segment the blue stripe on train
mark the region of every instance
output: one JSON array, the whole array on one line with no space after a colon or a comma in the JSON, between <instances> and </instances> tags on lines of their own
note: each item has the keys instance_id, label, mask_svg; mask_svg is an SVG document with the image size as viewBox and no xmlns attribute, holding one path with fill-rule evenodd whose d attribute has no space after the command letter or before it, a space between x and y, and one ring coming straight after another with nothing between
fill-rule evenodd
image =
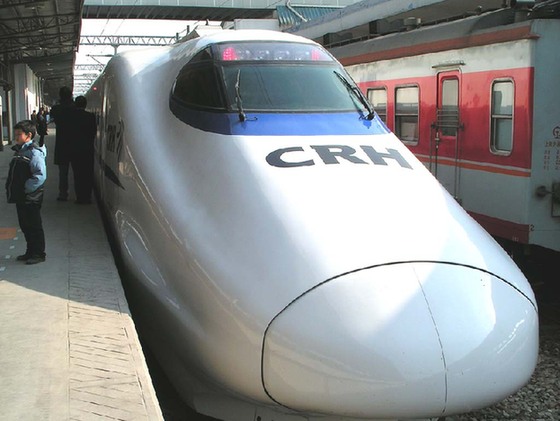
<instances>
[{"instance_id":1,"label":"blue stripe on train","mask_svg":"<svg viewBox=\"0 0 560 421\"><path fill-rule=\"evenodd\" d=\"M267 136L287 136L296 135L300 136L329 135L361 135L384 134L389 133L389 129L384 124L377 115L371 121L363 119L357 111L352 112L322 113L254 113L248 112L245 121L241 122L238 113L212 112L189 109L170 100L170 108L176 117L190 126L204 131L228 135Z\"/></svg>"}]
</instances>

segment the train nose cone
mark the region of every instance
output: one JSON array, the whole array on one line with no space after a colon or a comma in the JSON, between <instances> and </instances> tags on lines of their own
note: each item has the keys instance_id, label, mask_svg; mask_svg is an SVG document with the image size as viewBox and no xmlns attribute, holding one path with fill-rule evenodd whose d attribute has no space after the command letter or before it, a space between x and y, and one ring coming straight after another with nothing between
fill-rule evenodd
<instances>
[{"instance_id":1,"label":"train nose cone","mask_svg":"<svg viewBox=\"0 0 560 421\"><path fill-rule=\"evenodd\" d=\"M372 268L345 275L324 283L302 295L275 317L268 327L263 344L262 377L264 389L277 403L296 410L355 417L426 417L470 410L501 400L527 382L535 366L538 347L537 313L531 301L504 281L476 269L440 263L403 263Z\"/></svg>"}]
</instances>

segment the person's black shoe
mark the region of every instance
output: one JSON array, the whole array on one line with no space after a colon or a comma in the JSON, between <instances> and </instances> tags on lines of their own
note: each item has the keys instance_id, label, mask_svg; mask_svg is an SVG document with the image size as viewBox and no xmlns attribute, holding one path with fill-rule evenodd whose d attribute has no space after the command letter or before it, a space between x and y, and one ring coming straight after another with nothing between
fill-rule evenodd
<instances>
[{"instance_id":1,"label":"person's black shoe","mask_svg":"<svg viewBox=\"0 0 560 421\"><path fill-rule=\"evenodd\" d=\"M30 255L26 253L27 254L20 255L16 257L16 260L19 261L26 261L31 257Z\"/></svg>"},{"instance_id":2,"label":"person's black shoe","mask_svg":"<svg viewBox=\"0 0 560 421\"><path fill-rule=\"evenodd\" d=\"M67 201L67 198L65 197L60 196L55 200L60 201Z\"/></svg>"},{"instance_id":3,"label":"person's black shoe","mask_svg":"<svg viewBox=\"0 0 560 421\"><path fill-rule=\"evenodd\" d=\"M77 200L73 203L83 205L87 204L91 204L92 203L91 200Z\"/></svg>"},{"instance_id":4,"label":"person's black shoe","mask_svg":"<svg viewBox=\"0 0 560 421\"><path fill-rule=\"evenodd\" d=\"M31 256L26 260L26 264L29 265L40 263L45 261L46 260L45 256Z\"/></svg>"}]
</instances>

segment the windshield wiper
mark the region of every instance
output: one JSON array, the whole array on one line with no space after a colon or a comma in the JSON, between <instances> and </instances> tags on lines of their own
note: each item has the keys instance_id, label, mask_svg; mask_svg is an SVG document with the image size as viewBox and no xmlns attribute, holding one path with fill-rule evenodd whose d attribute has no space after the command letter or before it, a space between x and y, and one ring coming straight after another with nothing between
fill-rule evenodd
<instances>
[{"instance_id":1,"label":"windshield wiper","mask_svg":"<svg viewBox=\"0 0 560 421\"><path fill-rule=\"evenodd\" d=\"M364 118L371 121L374 117L374 111L371 107L369 103L358 87L350 83L342 74L335 70L333 71L335 75L340 79L348 90L354 94L363 106L364 106L368 113Z\"/></svg>"},{"instance_id":2,"label":"windshield wiper","mask_svg":"<svg viewBox=\"0 0 560 421\"><path fill-rule=\"evenodd\" d=\"M235 86L236 99L236 103L238 110L239 120L242 122L246 121L247 118L245 113L243 109L241 96L240 93L240 70L238 70L237 75Z\"/></svg>"}]
</instances>

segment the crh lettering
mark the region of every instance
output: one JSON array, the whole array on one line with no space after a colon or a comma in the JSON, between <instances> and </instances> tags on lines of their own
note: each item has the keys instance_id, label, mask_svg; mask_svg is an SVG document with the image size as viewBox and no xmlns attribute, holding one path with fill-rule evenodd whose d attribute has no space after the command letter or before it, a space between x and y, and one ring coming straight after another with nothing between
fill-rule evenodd
<instances>
[{"instance_id":1,"label":"crh lettering","mask_svg":"<svg viewBox=\"0 0 560 421\"><path fill-rule=\"evenodd\" d=\"M369 145L361 145L359 151L352 147L347 145L311 145L308 150L301 146L297 146L278 149L268 154L265 160L272 166L283 168L288 168L308 166L312 166L322 162L326 165L340 164L344 162L348 163L357 164L389 165L390 159L397 163L403 168L412 169L412 167L397 149L388 148L384 151L379 151Z\"/></svg>"}]
</instances>

